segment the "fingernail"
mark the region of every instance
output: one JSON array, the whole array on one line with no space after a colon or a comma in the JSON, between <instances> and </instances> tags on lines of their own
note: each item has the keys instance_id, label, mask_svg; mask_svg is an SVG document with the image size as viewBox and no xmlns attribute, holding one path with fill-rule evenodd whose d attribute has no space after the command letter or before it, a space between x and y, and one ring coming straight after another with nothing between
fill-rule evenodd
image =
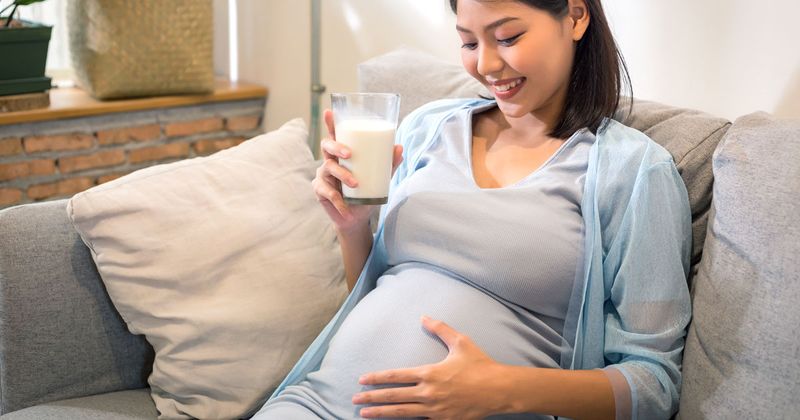
<instances>
[{"instance_id":1,"label":"fingernail","mask_svg":"<svg viewBox=\"0 0 800 420\"><path fill-rule=\"evenodd\" d=\"M431 318L425 315L422 315L421 319L424 321L429 321Z\"/></svg>"},{"instance_id":2,"label":"fingernail","mask_svg":"<svg viewBox=\"0 0 800 420\"><path fill-rule=\"evenodd\" d=\"M365 376L361 376L358 381L360 385L361 384L365 384L367 379Z\"/></svg>"}]
</instances>

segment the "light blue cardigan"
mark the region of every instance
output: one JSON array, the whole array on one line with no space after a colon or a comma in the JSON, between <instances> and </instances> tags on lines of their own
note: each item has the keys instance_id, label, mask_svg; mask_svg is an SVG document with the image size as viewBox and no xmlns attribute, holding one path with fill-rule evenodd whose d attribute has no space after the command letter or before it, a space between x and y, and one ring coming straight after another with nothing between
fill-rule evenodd
<instances>
[{"instance_id":1,"label":"light blue cardigan","mask_svg":"<svg viewBox=\"0 0 800 420\"><path fill-rule=\"evenodd\" d=\"M692 314L687 281L691 243L691 220L687 192L669 153L642 133L611 120L606 120L591 148L581 209L585 225L583 255L584 264L579 269L565 324L564 336L570 346L563 351L561 365L566 369L614 368L623 374L627 384L613 386L617 403L630 397L632 417L644 419L668 418L677 410L681 379L681 363L685 332ZM318 369L331 339L354 306L376 286L376 280L388 269L386 252L383 242L383 221L394 203L390 202L382 208L372 249L354 288L338 312L305 352L270 398L277 396L285 387L302 381L308 373ZM423 151L439 140L443 124L454 113L487 104L487 100L457 99L436 101L418 109L405 118L398 130L397 140L404 146L404 160L392 178L392 190L426 163L420 159Z\"/></svg>"}]
</instances>

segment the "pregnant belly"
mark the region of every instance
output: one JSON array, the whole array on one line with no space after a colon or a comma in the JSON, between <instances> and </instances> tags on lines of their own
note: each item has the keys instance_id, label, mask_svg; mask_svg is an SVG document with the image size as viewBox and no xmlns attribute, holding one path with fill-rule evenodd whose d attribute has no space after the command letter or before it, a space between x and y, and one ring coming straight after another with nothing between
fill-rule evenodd
<instances>
[{"instance_id":1,"label":"pregnant belly","mask_svg":"<svg viewBox=\"0 0 800 420\"><path fill-rule=\"evenodd\" d=\"M498 362L515 365L547 367L559 367L552 355L557 353L558 345L551 345L521 320L520 316L501 302L468 284L428 266L415 264L405 264L387 271L378 281L378 286L360 301L348 316L332 339L319 371L310 374L308 378L327 400L350 399L352 394L363 389L357 382L361 374L382 370L411 367L440 362L448 355L448 349L439 338L425 330L420 319L423 314L441 320L472 339L484 352Z\"/></svg>"}]
</instances>

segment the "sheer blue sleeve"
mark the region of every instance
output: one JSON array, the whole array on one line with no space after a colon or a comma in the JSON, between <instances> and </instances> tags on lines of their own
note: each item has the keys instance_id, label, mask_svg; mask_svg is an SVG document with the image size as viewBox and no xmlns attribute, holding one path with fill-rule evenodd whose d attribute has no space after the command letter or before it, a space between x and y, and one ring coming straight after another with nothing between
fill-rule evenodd
<instances>
[{"instance_id":1,"label":"sheer blue sleeve","mask_svg":"<svg viewBox=\"0 0 800 420\"><path fill-rule=\"evenodd\" d=\"M625 417L628 412L633 419L667 419L677 411L681 380L681 365L686 329L691 317L691 304L687 281L691 243L691 217L686 189L672 161L662 161L640 170L632 195L604 261L604 278L613 280L605 307L605 332L604 355L610 365L605 368L613 387L618 408L618 417ZM623 407L626 401L630 401L630 407Z\"/></svg>"}]
</instances>

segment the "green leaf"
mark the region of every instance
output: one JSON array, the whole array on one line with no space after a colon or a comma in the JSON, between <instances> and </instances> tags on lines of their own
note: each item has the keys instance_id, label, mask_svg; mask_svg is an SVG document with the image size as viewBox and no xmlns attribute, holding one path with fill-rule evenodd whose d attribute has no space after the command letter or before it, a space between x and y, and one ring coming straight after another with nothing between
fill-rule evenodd
<instances>
[{"instance_id":1,"label":"green leaf","mask_svg":"<svg viewBox=\"0 0 800 420\"><path fill-rule=\"evenodd\" d=\"M14 3L18 5L23 6L29 5L31 4L41 2L46 0L15 0Z\"/></svg>"}]
</instances>

